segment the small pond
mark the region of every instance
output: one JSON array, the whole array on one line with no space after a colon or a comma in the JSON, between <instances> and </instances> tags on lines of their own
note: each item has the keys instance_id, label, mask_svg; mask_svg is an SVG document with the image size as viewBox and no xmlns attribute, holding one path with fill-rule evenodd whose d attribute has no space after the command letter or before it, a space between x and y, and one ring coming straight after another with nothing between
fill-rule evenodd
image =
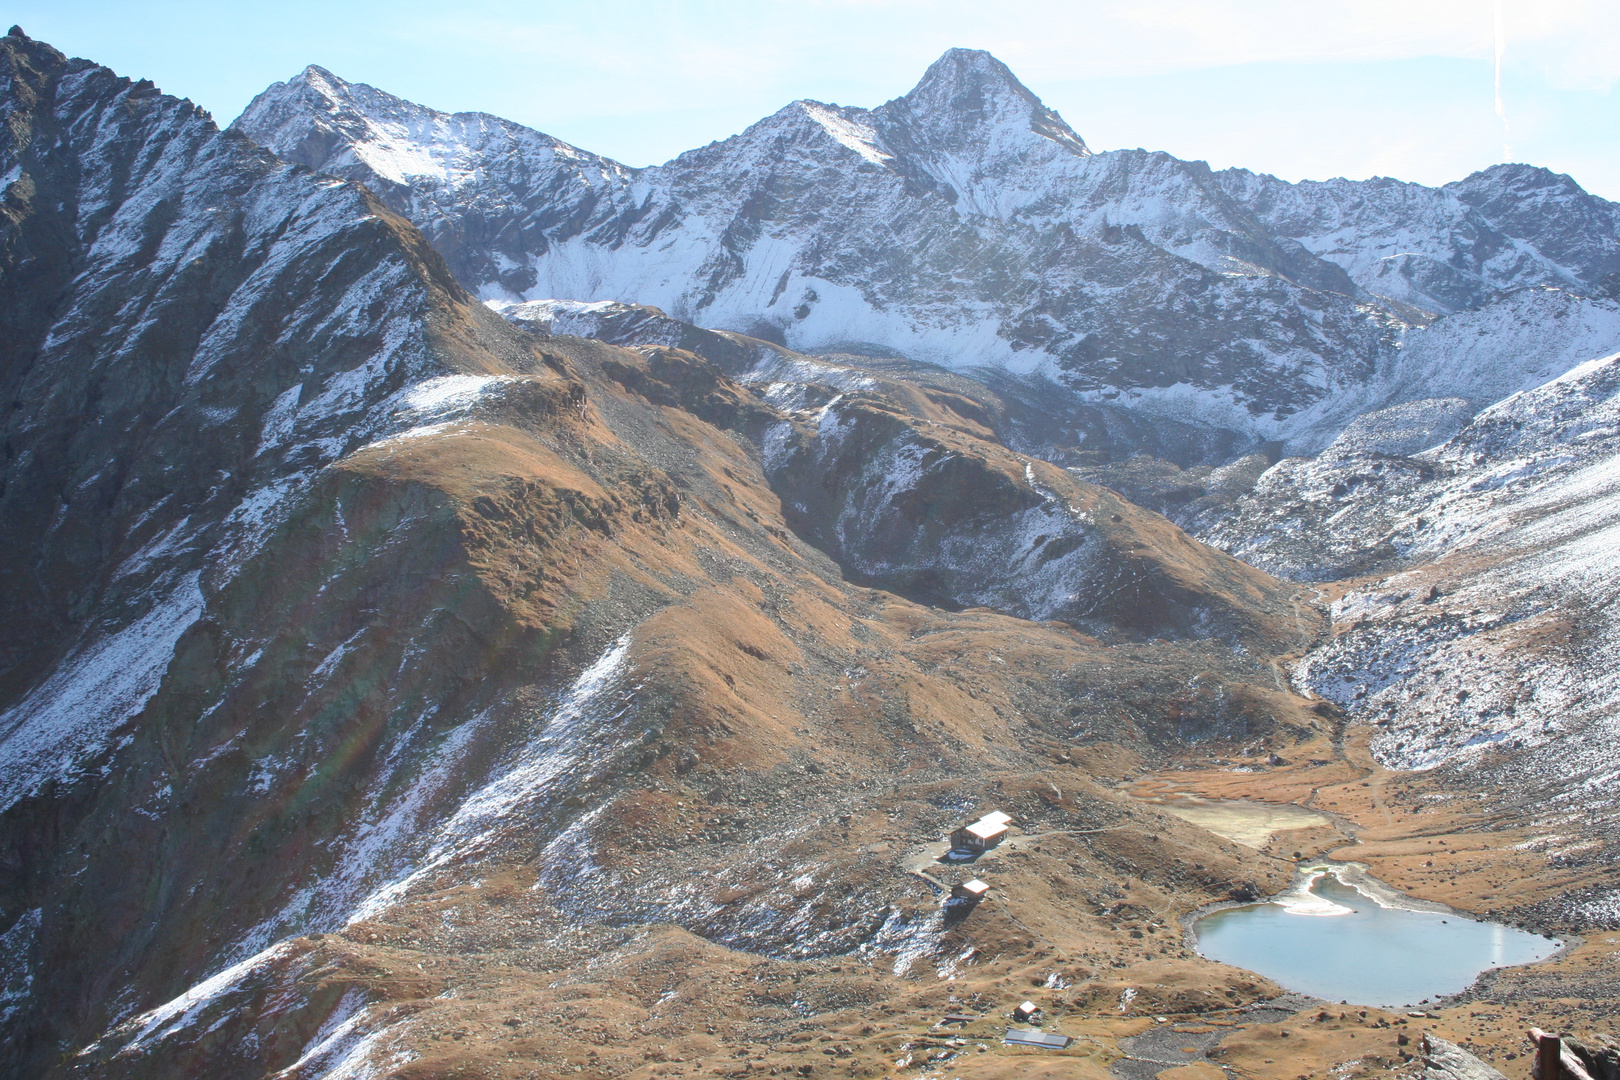
<instances>
[{"instance_id":1,"label":"small pond","mask_svg":"<svg viewBox=\"0 0 1620 1080\"><path fill-rule=\"evenodd\" d=\"M1563 943L1499 924L1472 920L1440 907L1403 898L1353 864L1307 867L1292 888L1271 901L1216 911L1196 922L1197 950L1206 957L1262 974L1287 988L1335 1002L1391 1008L1409 1006L1465 990L1483 970L1539 961L1553 954Z\"/></svg>"}]
</instances>

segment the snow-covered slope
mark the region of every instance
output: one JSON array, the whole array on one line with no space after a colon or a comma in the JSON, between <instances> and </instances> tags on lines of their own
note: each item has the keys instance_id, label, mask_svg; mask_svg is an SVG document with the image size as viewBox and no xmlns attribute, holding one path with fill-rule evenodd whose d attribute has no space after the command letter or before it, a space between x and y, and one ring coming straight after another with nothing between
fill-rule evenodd
<instances>
[{"instance_id":1,"label":"snow-covered slope","mask_svg":"<svg viewBox=\"0 0 1620 1080\"><path fill-rule=\"evenodd\" d=\"M533 283L517 289L492 272L472 272L466 283L489 299L615 300L656 305L680 319L777 340L801 350L868 345L961 369L984 365L1049 374L1099 398L1133 387L1174 398L1207 395L1209 416L1224 425L1286 415L1371 368L1394 322L1357 302L1350 279L1291 240L1276 241L1223 191L1207 167L1141 151L1092 156L1076 134L988 54L954 49L932 66L912 92L871 111L797 101L738 135L634 175L624 207L603 219L606 202L547 234L526 261ZM235 126L279 152L352 177L366 158L399 162L404 127L394 120L417 107L323 77L324 98L307 76L262 94ZM422 164L396 203L434 237L471 213L484 188ZM478 156L448 119L420 135L416 162ZM352 111L379 119L344 127L345 141L331 142L329 114ZM509 230L530 233L531 210L512 210ZM510 191L509 205L534 206L536 191ZM376 182L388 190L396 181L379 171Z\"/></svg>"},{"instance_id":2,"label":"snow-covered slope","mask_svg":"<svg viewBox=\"0 0 1620 1080\"><path fill-rule=\"evenodd\" d=\"M1218 173L1221 186L1255 215L1273 235L1295 239L1312 253L1339 266L1367 293L1432 313L1447 313L1481 306L1502 292L1539 284L1579 289L1605 288L1609 276L1620 270L1620 207L1584 192L1570 177L1525 165L1497 165L1437 189L1391 179L1310 181L1293 184L1236 168Z\"/></svg>"},{"instance_id":3,"label":"snow-covered slope","mask_svg":"<svg viewBox=\"0 0 1620 1080\"><path fill-rule=\"evenodd\" d=\"M1374 574L1334 602L1335 636L1305 657L1296 672L1296 683L1341 705L1351 719L1379 725L1372 749L1389 767L1411 769L1451 764L1499 770L1510 794L1551 793L1543 813L1612 813L1620 700L1620 416L1620 354L1610 354L1489 406L1439 444L1415 453L1413 431L1433 433L1456 420L1441 401L1423 409L1403 405L1365 418L1316 459L1287 459L1268 471L1208 537L1246 560L1285 576L1325 579Z\"/></svg>"},{"instance_id":4,"label":"snow-covered slope","mask_svg":"<svg viewBox=\"0 0 1620 1080\"><path fill-rule=\"evenodd\" d=\"M459 278L513 294L531 291L537 283L530 263L545 256L553 236L567 237L633 211L630 169L511 122L482 113L447 114L416 105L361 84L352 84L315 65L259 95L235 124L288 160L369 184L391 207L406 213L425 231Z\"/></svg>"},{"instance_id":5,"label":"snow-covered slope","mask_svg":"<svg viewBox=\"0 0 1620 1080\"><path fill-rule=\"evenodd\" d=\"M1091 154L1080 137L987 53L951 49L909 94L871 110L799 100L737 136L635 172L481 114L446 116L314 69L264 92L234 125L283 155L375 186L434 238L468 286L487 299L609 301L656 305L680 320L779 341L799 351L861 351L1053 381L1077 408L1104 407L1229 433L1242 445L1285 439L1297 450L1319 449L1359 412L1415 397L1450 396L1444 372L1478 365L1479 346L1441 355L1436 343L1467 330L1415 335L1436 314L1472 311L1530 286L1555 286L1581 298L1602 296L1620 265L1620 209L1543 170L1501 165L1440 190L1385 180L1294 184L1139 150ZM1526 305L1509 297L1498 322L1526 321ZM1423 372L1414 358L1432 359L1443 375ZM1083 429L1066 441L1087 450ZM1513 349L1485 361L1500 368ZM1428 348L1400 349L1418 337Z\"/></svg>"},{"instance_id":6,"label":"snow-covered slope","mask_svg":"<svg viewBox=\"0 0 1620 1080\"><path fill-rule=\"evenodd\" d=\"M1366 379L1320 401L1290 418L1286 453L1315 453L1340 435L1359 415L1403 404L1435 399L1457 399L1466 404L1464 417L1513 393L1533 388L1592 357L1620 348L1620 298L1584 296L1556 286L1546 285L1512 291L1479 309L1459 311L1421 326L1408 326ZM1439 437L1416 450L1443 441Z\"/></svg>"}]
</instances>

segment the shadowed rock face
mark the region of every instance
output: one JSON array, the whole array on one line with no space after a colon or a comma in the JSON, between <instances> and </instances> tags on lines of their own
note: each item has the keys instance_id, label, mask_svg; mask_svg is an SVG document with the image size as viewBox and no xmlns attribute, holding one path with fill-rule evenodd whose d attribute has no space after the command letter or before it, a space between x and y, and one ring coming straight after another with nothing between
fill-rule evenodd
<instances>
[{"instance_id":1,"label":"shadowed rock face","mask_svg":"<svg viewBox=\"0 0 1620 1080\"><path fill-rule=\"evenodd\" d=\"M479 695L494 641L535 659L545 655L546 626L511 618L482 601L452 501L420 484L370 482L327 466L414 418L404 388L456 372L513 371L529 416L578 412L565 381L465 294L417 232L360 188L315 177L216 127L193 106L14 33L0 41L7 185L0 229L4 477L0 492L0 587L8 617L0 631L0 864L0 919L34 931L8 943L7 989L34 987L6 1005L5 1071L30 1071L115 1010L180 984L252 943L255 922L305 918L295 900L307 872L331 858L311 855L370 787L402 779L380 756L417 717L413 739L434 739L433 717ZM343 691L318 686L344 657L358 666ZM401 658L428 649L444 660L399 674ZM413 526L421 544L397 542Z\"/></svg>"},{"instance_id":2,"label":"shadowed rock face","mask_svg":"<svg viewBox=\"0 0 1620 1080\"><path fill-rule=\"evenodd\" d=\"M115 1009L172 989L288 925L307 925L362 880L300 893L342 855L326 847L357 806L421 775L420 753L489 697L492 673L542 662L555 638L555 596L536 581L508 606L492 601L485 577L504 526L559 543L572 526L603 531L623 512L670 514L670 501L631 478L632 499L544 471L513 523L502 510L505 485L484 494L366 470L355 450L442 413L445 401L403 393L434 379L500 389L509 410L532 424L579 415L581 395L500 321L469 299L417 232L359 188L318 178L216 128L192 106L13 33L0 42L6 84L5 166L12 170L0 229L6 470L0 496L0 585L8 617L0 631L1 901L6 925L36 928L7 953L28 996L7 1003L6 1071L31 1069Z\"/></svg>"},{"instance_id":3,"label":"shadowed rock face","mask_svg":"<svg viewBox=\"0 0 1620 1080\"><path fill-rule=\"evenodd\" d=\"M1065 621L1106 637L1116 633L1281 641L1295 632L1288 588L1225 556L1189 541L1171 524L1041 461L1018 457L992 442L907 416L880 396L843 395L805 417L814 423L807 433L790 432L785 424L765 435L766 471L783 501L787 519L803 535L836 557L852 577L893 589L920 602L953 607L985 606L1029 619Z\"/></svg>"},{"instance_id":4,"label":"shadowed rock face","mask_svg":"<svg viewBox=\"0 0 1620 1080\"><path fill-rule=\"evenodd\" d=\"M239 137L221 135L194 107L12 34L2 45L10 86L7 160L19 177L7 187L3 275L12 325L0 348L7 474L0 496L4 586L13 616L0 633L6 696L14 698L89 631L135 622L187 575L202 571L215 548L251 550L277 500L388 422L386 413L366 413L408 382L443 367L429 313L459 305L476 324L488 325L415 232L361 191L301 174Z\"/></svg>"}]
</instances>

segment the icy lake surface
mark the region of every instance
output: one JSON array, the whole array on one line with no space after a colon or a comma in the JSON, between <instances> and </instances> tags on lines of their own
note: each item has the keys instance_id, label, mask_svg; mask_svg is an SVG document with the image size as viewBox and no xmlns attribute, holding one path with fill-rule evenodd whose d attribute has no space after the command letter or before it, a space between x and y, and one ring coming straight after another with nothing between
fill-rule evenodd
<instances>
[{"instance_id":1,"label":"icy lake surface","mask_svg":"<svg viewBox=\"0 0 1620 1080\"><path fill-rule=\"evenodd\" d=\"M1262 974L1287 988L1335 1002L1382 1007L1410 1006L1464 990L1485 970L1544 960L1563 943L1499 924L1471 920L1448 911L1407 909L1391 896L1375 898L1366 891L1346 885L1327 869L1312 869L1296 886L1272 901L1214 912L1195 923L1199 952L1206 957Z\"/></svg>"}]
</instances>

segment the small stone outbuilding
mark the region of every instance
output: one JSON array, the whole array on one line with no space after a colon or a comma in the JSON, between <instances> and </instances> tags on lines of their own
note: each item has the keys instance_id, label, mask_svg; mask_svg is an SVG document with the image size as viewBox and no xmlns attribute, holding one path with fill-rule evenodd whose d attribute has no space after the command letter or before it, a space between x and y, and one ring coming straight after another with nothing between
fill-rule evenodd
<instances>
[{"instance_id":1,"label":"small stone outbuilding","mask_svg":"<svg viewBox=\"0 0 1620 1080\"><path fill-rule=\"evenodd\" d=\"M987 883L977 879L955 885L951 891L951 897L976 903L988 895L990 888Z\"/></svg>"}]
</instances>

